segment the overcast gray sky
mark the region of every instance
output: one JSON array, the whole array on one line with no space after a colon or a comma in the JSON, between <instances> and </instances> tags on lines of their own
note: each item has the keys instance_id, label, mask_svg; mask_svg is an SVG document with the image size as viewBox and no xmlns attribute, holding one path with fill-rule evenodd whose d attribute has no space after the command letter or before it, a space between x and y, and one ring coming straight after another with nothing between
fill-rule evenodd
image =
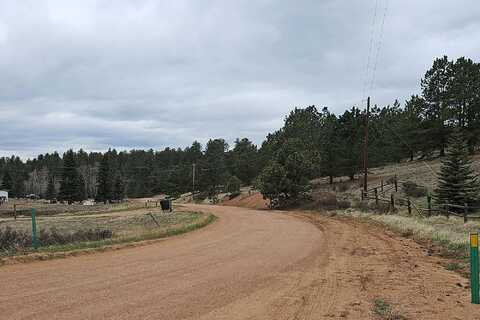
<instances>
[{"instance_id":1,"label":"overcast gray sky","mask_svg":"<svg viewBox=\"0 0 480 320\"><path fill-rule=\"evenodd\" d=\"M480 62L480 6L478 1L389 0L382 39L380 31L387 0L235 1L138 1L86 1L0 0L0 155L16 154L26 157L55 150L62 151L70 147L91 150L146 148L162 149L167 146L184 147L196 139L203 143L210 138L222 137L231 143L237 137L248 137L260 144L267 133L280 128L286 114L295 106L327 106L337 114L361 102L367 78L366 94L371 94L373 103L388 104L397 98L403 101L413 93L420 93L419 80L435 58L446 54L451 58L466 56ZM371 73L366 75L376 1L377 11L370 71L374 64L378 45L381 41L374 87L370 90Z\"/></svg>"}]
</instances>

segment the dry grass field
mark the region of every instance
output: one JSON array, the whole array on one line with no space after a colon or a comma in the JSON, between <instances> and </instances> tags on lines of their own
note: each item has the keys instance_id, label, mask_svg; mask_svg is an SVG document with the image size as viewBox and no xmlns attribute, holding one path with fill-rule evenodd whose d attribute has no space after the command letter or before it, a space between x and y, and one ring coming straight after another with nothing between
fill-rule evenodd
<instances>
[{"instance_id":1,"label":"dry grass field","mask_svg":"<svg viewBox=\"0 0 480 320\"><path fill-rule=\"evenodd\" d=\"M153 230L191 223L198 219L198 213L178 211L174 213L162 213L157 207L155 211L153 208L148 210L144 209L131 211L93 214L65 214L53 216L41 216L37 217L37 228L49 230L54 229L62 233L69 232L73 232L84 229L107 229L112 231L116 237L122 237L136 235ZM0 227L10 227L18 230L31 231L31 218L27 217L21 217L16 220L10 218L6 219L4 218L0 219ZM154 222L153 217L160 226L160 227Z\"/></svg>"},{"instance_id":2,"label":"dry grass field","mask_svg":"<svg viewBox=\"0 0 480 320\"><path fill-rule=\"evenodd\" d=\"M41 240L43 235L44 242L39 251L58 251L73 250L79 248L97 247L105 245L159 238L192 230L212 222L213 216L201 213L187 211L177 208L172 212L162 212L160 208L133 207L130 209L120 205L97 213L81 211L64 213L53 215L38 215L37 220L37 229ZM32 252L30 242L32 223L31 216L20 216L15 219L11 217L0 217L0 249L0 255L6 256ZM108 237L98 239L95 234L102 234ZM93 233L91 242L85 233ZM18 241L12 240L12 237L19 237ZM58 245L54 239L59 239Z\"/></svg>"}]
</instances>

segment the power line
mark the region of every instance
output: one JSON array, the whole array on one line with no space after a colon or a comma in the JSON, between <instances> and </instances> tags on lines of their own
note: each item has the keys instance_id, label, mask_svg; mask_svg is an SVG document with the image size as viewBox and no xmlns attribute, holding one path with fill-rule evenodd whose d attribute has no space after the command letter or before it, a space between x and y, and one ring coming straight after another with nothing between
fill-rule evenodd
<instances>
[{"instance_id":1,"label":"power line","mask_svg":"<svg viewBox=\"0 0 480 320\"><path fill-rule=\"evenodd\" d=\"M372 93L374 86L376 77L376 73L379 56L379 55L383 42L384 27L388 9L388 0L385 0L385 5L384 10L381 27L380 28L380 32L379 39L377 45L377 49L375 57L375 61L373 70L372 75L372 77L370 85L370 93Z\"/></svg>"},{"instance_id":2,"label":"power line","mask_svg":"<svg viewBox=\"0 0 480 320\"><path fill-rule=\"evenodd\" d=\"M366 91L368 80L370 68L370 65L372 53L374 41L375 27L377 14L378 4L378 0L376 0L375 3L374 12L372 21L371 25L370 40L369 50L368 52L366 68L364 76L363 90L362 95L362 100L360 101L364 102L365 100Z\"/></svg>"}]
</instances>

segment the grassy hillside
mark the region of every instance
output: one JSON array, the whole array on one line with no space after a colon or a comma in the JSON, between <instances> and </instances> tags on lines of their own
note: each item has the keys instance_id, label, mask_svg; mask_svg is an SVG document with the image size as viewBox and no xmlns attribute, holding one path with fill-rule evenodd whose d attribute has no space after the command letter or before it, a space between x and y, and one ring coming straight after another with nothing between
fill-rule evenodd
<instances>
[{"instance_id":1,"label":"grassy hillside","mask_svg":"<svg viewBox=\"0 0 480 320\"><path fill-rule=\"evenodd\" d=\"M392 192L396 198L410 198L418 207L427 207L427 198L426 194L417 197L405 194L404 187L405 182L412 182L420 187L424 187L426 191L432 193L436 186L437 182L437 173L440 171L441 163L440 157L432 160L417 160L391 164L383 167L369 168L369 189L377 187L381 198L389 199ZM335 199L348 201L352 206L361 201L361 193L363 176L357 175L353 181L346 177L338 177L334 179L334 184L330 185L327 178L316 179L312 181L313 187L312 195L316 205L330 207ZM473 165L476 172L480 174L480 154L476 154L473 158ZM398 179L398 193L393 190L392 180L396 175ZM385 192L382 195L380 187L383 181L383 185L391 184L384 187ZM336 195L332 197L332 192Z\"/></svg>"}]
</instances>

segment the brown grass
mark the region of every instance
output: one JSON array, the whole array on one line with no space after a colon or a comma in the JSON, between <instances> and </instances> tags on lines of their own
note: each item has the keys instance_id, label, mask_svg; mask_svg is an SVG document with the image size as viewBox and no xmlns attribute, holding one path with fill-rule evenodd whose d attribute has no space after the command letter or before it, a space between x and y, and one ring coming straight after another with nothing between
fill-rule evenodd
<instances>
[{"instance_id":1,"label":"brown grass","mask_svg":"<svg viewBox=\"0 0 480 320\"><path fill-rule=\"evenodd\" d=\"M183 211L177 211L173 213L164 213L157 209L149 209L119 212L83 215L69 214L50 216L39 216L37 219L37 230L55 231L61 234L71 234L88 230L108 230L113 232L113 237L104 243L113 243L148 239L152 239L172 233L172 230L181 230L190 226L200 223L208 218L208 215L202 213ZM15 220L11 218L5 219L0 219L0 229L10 228L29 233L31 232L31 219L26 217L22 217ZM1 255L19 254L23 251L31 252L31 248L21 249L14 252L5 252ZM77 244L70 244L64 247L69 250ZM56 246L53 251L58 251L61 246ZM85 247L97 246L97 244L92 244ZM47 250L44 247L40 250Z\"/></svg>"}]
</instances>

